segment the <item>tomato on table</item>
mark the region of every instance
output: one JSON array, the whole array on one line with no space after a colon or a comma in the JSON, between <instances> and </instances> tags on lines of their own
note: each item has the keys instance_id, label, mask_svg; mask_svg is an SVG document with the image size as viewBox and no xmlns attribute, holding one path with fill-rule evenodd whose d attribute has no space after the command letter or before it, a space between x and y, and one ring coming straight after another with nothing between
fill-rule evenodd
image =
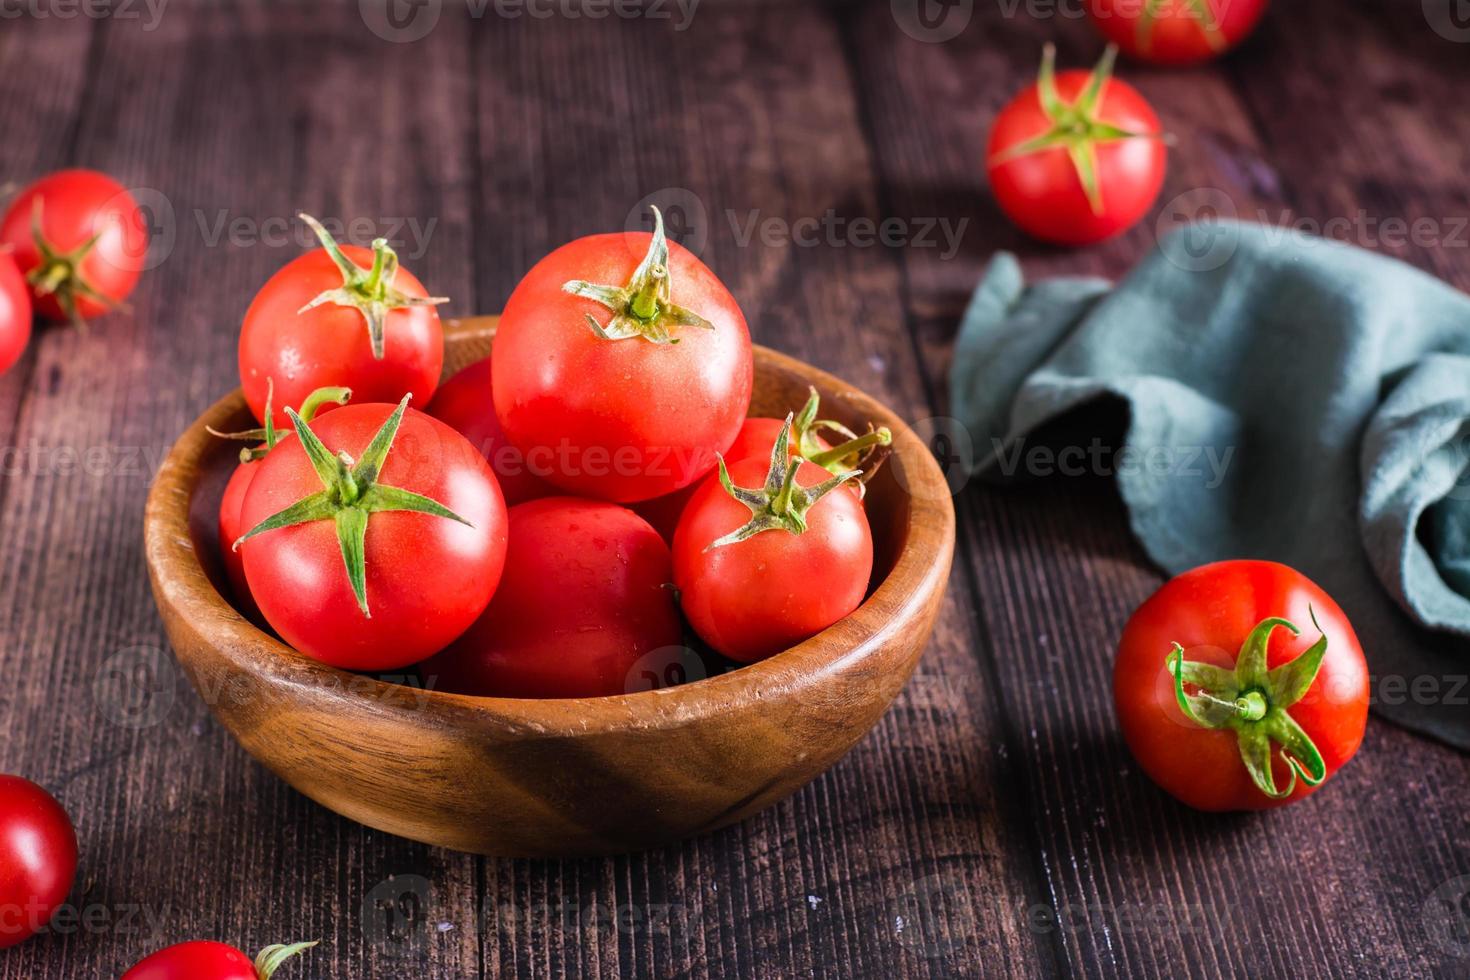
<instances>
[{"instance_id":1,"label":"tomato on table","mask_svg":"<svg viewBox=\"0 0 1470 980\"><path fill-rule=\"evenodd\" d=\"M19 191L0 220L0 246L10 246L16 263L28 281L36 312L49 319L79 323L118 308L134 288L146 263L149 237L142 213L129 191L105 174L83 168L50 173Z\"/></svg>"},{"instance_id":2,"label":"tomato on table","mask_svg":"<svg viewBox=\"0 0 1470 980\"><path fill-rule=\"evenodd\" d=\"M430 296L420 281L399 265L398 256L383 238L374 242L371 250L349 245L340 246L314 217L300 215L321 240L322 247L298 257L274 274L259 291L246 312L239 340L238 360L243 392L256 418L263 422L268 382L274 382L276 426L287 427L285 408L298 410L309 393L321 387L349 387L361 402L395 403L406 394L425 405L436 390L443 365L443 334L436 306L449 300Z\"/></svg>"},{"instance_id":3,"label":"tomato on table","mask_svg":"<svg viewBox=\"0 0 1470 980\"><path fill-rule=\"evenodd\" d=\"M1108 0L1088 0L1086 9L1093 22L1104 36L1130 56L1160 65L1183 66L1201 63L1226 52L1244 40L1256 27L1267 7L1267 0Z\"/></svg>"},{"instance_id":4,"label":"tomato on table","mask_svg":"<svg viewBox=\"0 0 1470 980\"><path fill-rule=\"evenodd\" d=\"M753 381L753 357L747 324L735 300L713 272L688 250L667 240L656 208L654 233L596 234L565 244L537 263L520 282L508 301L498 326L492 367L495 410L508 438L529 459L551 459L547 480L567 492L619 502L646 500L689 485L712 468L716 456L734 440L749 406Z\"/></svg>"},{"instance_id":5,"label":"tomato on table","mask_svg":"<svg viewBox=\"0 0 1470 980\"><path fill-rule=\"evenodd\" d=\"M223 943L208 941L192 941L171 946L150 955L127 971L120 980L271 980L283 964L318 944L314 942L270 946L264 949L253 959L236 948Z\"/></svg>"},{"instance_id":6,"label":"tomato on table","mask_svg":"<svg viewBox=\"0 0 1470 980\"><path fill-rule=\"evenodd\" d=\"M680 644L682 629L674 596L670 550L657 532L635 513L617 504L562 496L541 498L510 509L505 577L483 616L451 647L420 665L420 676L442 690L475 695L526 698L588 697L629 693L632 669L647 653Z\"/></svg>"},{"instance_id":7,"label":"tomato on table","mask_svg":"<svg viewBox=\"0 0 1470 980\"><path fill-rule=\"evenodd\" d=\"M718 474L706 480L686 506L673 539L674 576L686 617L701 638L730 659L748 663L762 659L813 636L860 606L872 574L873 544L864 508L856 493L832 492L860 474L852 470L835 475L815 464L790 455L789 416L767 460L749 457L728 465L721 459Z\"/></svg>"},{"instance_id":8,"label":"tomato on table","mask_svg":"<svg viewBox=\"0 0 1470 980\"><path fill-rule=\"evenodd\" d=\"M16 946L45 927L65 900L74 882L78 859L78 843L71 819L57 800L36 784L15 775L0 775L0 949Z\"/></svg>"},{"instance_id":9,"label":"tomato on table","mask_svg":"<svg viewBox=\"0 0 1470 980\"><path fill-rule=\"evenodd\" d=\"M1158 118L1146 100L1132 87L1111 76L1117 49L1110 46L1092 73L1076 70L1055 73L1055 47L1047 44L1038 81L1001 110L992 127L987 152L987 168L993 193L1005 214L1024 231L1040 239L1066 245L1088 245L1115 236L1136 224L1153 204L1162 188L1167 165L1166 147Z\"/></svg>"},{"instance_id":10,"label":"tomato on table","mask_svg":"<svg viewBox=\"0 0 1470 980\"><path fill-rule=\"evenodd\" d=\"M0 249L0 374L6 373L19 360L31 336L34 311L26 281L12 255Z\"/></svg>"},{"instance_id":11,"label":"tomato on table","mask_svg":"<svg viewBox=\"0 0 1470 980\"><path fill-rule=\"evenodd\" d=\"M1369 692L1368 670L1359 642L1345 614L1321 588L1288 566L1268 561L1226 561L1196 568L1169 581L1134 613L1122 635L1113 676L1115 702L1127 744L1147 774L1170 794L1196 809L1212 811L1265 809L1298 800L1315 791L1355 754L1365 731Z\"/></svg>"},{"instance_id":12,"label":"tomato on table","mask_svg":"<svg viewBox=\"0 0 1470 980\"><path fill-rule=\"evenodd\" d=\"M549 460L529 459L507 440L495 413L492 392L492 363L489 357L460 370L440 387L426 410L428 414L446 423L466 437L481 453L494 471L508 507L539 497L560 492L536 474L549 469Z\"/></svg>"},{"instance_id":13,"label":"tomato on table","mask_svg":"<svg viewBox=\"0 0 1470 980\"><path fill-rule=\"evenodd\" d=\"M398 669L423 659L461 635L483 612L499 582L505 558L507 513L495 478L479 452L451 427L407 407L408 395L397 405L347 405L322 416L309 426L292 410L287 410L296 437L280 444L261 462L244 498L241 523L251 529L235 544L242 548L247 584L267 622L295 649L333 666L364 671Z\"/></svg>"}]
</instances>

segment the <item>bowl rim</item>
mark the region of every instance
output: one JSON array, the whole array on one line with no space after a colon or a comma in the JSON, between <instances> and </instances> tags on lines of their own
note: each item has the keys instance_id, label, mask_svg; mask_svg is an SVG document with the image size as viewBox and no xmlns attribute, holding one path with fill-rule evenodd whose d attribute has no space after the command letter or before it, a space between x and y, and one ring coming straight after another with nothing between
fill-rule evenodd
<instances>
[{"instance_id":1,"label":"bowl rim","mask_svg":"<svg viewBox=\"0 0 1470 980\"><path fill-rule=\"evenodd\" d=\"M855 611L815 636L766 659L680 686L589 698L528 699L466 695L419 687L411 700L401 697L402 685L333 667L299 652L252 624L213 586L198 555L189 526L192 499L200 481L203 460L218 444L205 427L220 428L246 407L239 388L215 402L177 438L155 476L146 503L144 521L145 556L160 612L167 606L196 632L215 659L270 686L310 687L375 704L378 710L436 716L447 722L533 730L544 735L589 734L690 723L738 703L769 698L778 693L800 693L878 653L946 586L954 544L955 522L950 486L924 442L890 408L848 383L794 357L754 344L754 360L812 380L818 387L839 391L852 412L892 429L892 455L885 465L901 467L910 507L903 542L888 573ZM497 316L444 320L446 342L493 339ZM198 680L173 641L174 657Z\"/></svg>"}]
</instances>

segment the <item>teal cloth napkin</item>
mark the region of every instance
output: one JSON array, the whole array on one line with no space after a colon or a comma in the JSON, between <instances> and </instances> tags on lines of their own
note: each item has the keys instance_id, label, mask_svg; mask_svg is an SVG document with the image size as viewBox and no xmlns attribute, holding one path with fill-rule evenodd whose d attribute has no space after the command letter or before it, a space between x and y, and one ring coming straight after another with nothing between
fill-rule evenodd
<instances>
[{"instance_id":1,"label":"teal cloth napkin","mask_svg":"<svg viewBox=\"0 0 1470 980\"><path fill-rule=\"evenodd\" d=\"M1099 279L1054 279L1027 285L1013 255L996 255L962 320L950 376L952 414L972 437L974 469L999 479L1098 471L1115 475L1135 534L1152 559L1170 574L1225 558L1264 558L1289 563L1329 591L1353 620L1374 676L1374 710L1398 723L1470 750L1470 397L1470 297L1398 261L1281 228L1226 221L1185 227L1166 239L1117 286ZM1122 436L1112 460L1094 453L1093 437Z\"/></svg>"}]
</instances>

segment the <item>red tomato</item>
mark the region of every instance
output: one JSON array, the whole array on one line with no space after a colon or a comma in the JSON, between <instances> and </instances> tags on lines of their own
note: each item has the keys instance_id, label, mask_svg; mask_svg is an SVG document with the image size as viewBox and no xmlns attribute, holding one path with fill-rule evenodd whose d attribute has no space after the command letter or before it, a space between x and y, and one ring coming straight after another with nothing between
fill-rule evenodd
<instances>
[{"instance_id":1,"label":"red tomato","mask_svg":"<svg viewBox=\"0 0 1470 980\"><path fill-rule=\"evenodd\" d=\"M644 654L681 643L682 629L673 594L670 549L651 526L628 509L610 503L566 497L548 497L516 506L509 511L509 542L504 580L483 617L450 648L420 665L420 674L443 690L476 695L527 698L590 697L628 693L631 672Z\"/></svg>"},{"instance_id":2,"label":"red tomato","mask_svg":"<svg viewBox=\"0 0 1470 980\"><path fill-rule=\"evenodd\" d=\"M58 802L41 787L17 776L0 775L0 949L15 946L43 928L66 899L73 883L78 859L78 843L70 818Z\"/></svg>"},{"instance_id":3,"label":"red tomato","mask_svg":"<svg viewBox=\"0 0 1470 980\"><path fill-rule=\"evenodd\" d=\"M270 980L282 964L317 944L313 942L265 948L253 961L248 955L229 945L211 941L193 941L168 947L145 958L124 974L121 980Z\"/></svg>"},{"instance_id":4,"label":"red tomato","mask_svg":"<svg viewBox=\"0 0 1470 980\"><path fill-rule=\"evenodd\" d=\"M0 250L0 375L9 370L20 358L29 340L32 328L33 308L25 279L14 259L7 251Z\"/></svg>"},{"instance_id":5,"label":"red tomato","mask_svg":"<svg viewBox=\"0 0 1470 980\"><path fill-rule=\"evenodd\" d=\"M1020 228L1037 238L1066 245L1086 245L1115 236L1138 222L1155 202L1164 180L1168 160L1158 118L1144 98L1134 88L1110 76L1115 52L1111 47L1092 73L1076 70L1054 74L1054 48L1047 44L1039 80L1000 111L992 127L987 154L990 185L1002 209Z\"/></svg>"},{"instance_id":6,"label":"red tomato","mask_svg":"<svg viewBox=\"0 0 1470 980\"><path fill-rule=\"evenodd\" d=\"M1131 56L1157 64L1179 66L1195 64L1211 59L1232 48L1252 32L1266 9L1266 0L1088 0L1087 12L1102 34Z\"/></svg>"},{"instance_id":7,"label":"red tomato","mask_svg":"<svg viewBox=\"0 0 1470 980\"><path fill-rule=\"evenodd\" d=\"M144 217L130 193L110 177L92 170L74 169L52 173L27 186L13 200L0 223L0 245L12 246L15 261L28 280L38 314L57 321L91 319L116 308L133 290L147 261L148 235Z\"/></svg>"},{"instance_id":8,"label":"red tomato","mask_svg":"<svg viewBox=\"0 0 1470 980\"><path fill-rule=\"evenodd\" d=\"M372 251L350 245L338 247L324 228L303 214L323 242L323 248L298 257L274 274L256 295L245 316L239 342L239 367L244 395L257 419L263 421L268 381L274 381L276 426L287 426L284 408L298 408L313 390L328 386L350 387L360 402L396 403L404 394L411 394L419 404L426 404L436 389L443 366L443 335L435 305L448 300L429 296L424 287L408 270L400 268L394 251L379 239Z\"/></svg>"},{"instance_id":9,"label":"red tomato","mask_svg":"<svg viewBox=\"0 0 1470 980\"><path fill-rule=\"evenodd\" d=\"M781 433L768 461L751 457L734 462L704 482L685 508L673 541L674 575L685 614L695 631L716 650L740 662L756 662L814 635L854 611L863 600L872 573L873 549L870 530L861 501L855 494L837 491L845 475L835 476L814 463L789 460L787 433Z\"/></svg>"},{"instance_id":10,"label":"red tomato","mask_svg":"<svg viewBox=\"0 0 1470 980\"><path fill-rule=\"evenodd\" d=\"M1262 561L1227 561L1199 567L1169 581L1136 611L1123 632L1114 672L1114 695L1126 742L1144 770L1169 793L1194 808L1211 811L1264 809L1306 797L1354 755L1364 735L1369 693L1368 671L1357 637L1340 607L1314 583L1285 565Z\"/></svg>"},{"instance_id":11,"label":"red tomato","mask_svg":"<svg viewBox=\"0 0 1470 980\"><path fill-rule=\"evenodd\" d=\"M548 480L569 492L621 502L651 499L694 482L733 441L750 402L753 374L751 343L744 317L728 290L700 260L677 243L667 243L656 211L655 233L597 234L566 244L537 263L515 289L500 320L493 359L493 392L496 412L510 440L535 464L540 456L552 460Z\"/></svg>"},{"instance_id":12,"label":"red tomato","mask_svg":"<svg viewBox=\"0 0 1470 980\"><path fill-rule=\"evenodd\" d=\"M507 441L495 413L492 395L492 367L490 357L460 370L440 388L426 411L457 430L479 449L495 473L508 508L532 499L553 494L558 491L535 474L536 466Z\"/></svg>"},{"instance_id":13,"label":"red tomato","mask_svg":"<svg viewBox=\"0 0 1470 980\"><path fill-rule=\"evenodd\" d=\"M459 636L483 612L500 579L506 547L506 512L495 478L477 450L446 424L406 408L407 397L398 405L348 405L319 418L311 427L295 424L296 437L283 442L261 462L245 496L241 522L251 528L242 545L248 587L269 624L298 651L335 666L357 670L391 670L422 660Z\"/></svg>"}]
</instances>

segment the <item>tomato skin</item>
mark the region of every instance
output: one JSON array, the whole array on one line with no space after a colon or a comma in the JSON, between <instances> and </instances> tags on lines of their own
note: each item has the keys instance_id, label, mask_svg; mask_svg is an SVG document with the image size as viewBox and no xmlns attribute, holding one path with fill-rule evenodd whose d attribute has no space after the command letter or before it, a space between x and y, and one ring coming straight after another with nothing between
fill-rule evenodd
<instances>
[{"instance_id":1,"label":"tomato skin","mask_svg":"<svg viewBox=\"0 0 1470 980\"><path fill-rule=\"evenodd\" d=\"M1206 811L1258 810L1275 807L1309 796L1316 788L1299 779L1291 796L1273 800L1256 787L1242 762L1233 731L1204 729L1184 716L1178 705L1166 658L1175 642L1184 647L1186 659L1233 667L1242 642L1263 619L1281 617L1299 626L1300 636L1277 628L1267 649L1267 668L1274 668L1307 650L1319 639L1311 615L1313 611L1329 642L1318 676L1301 701L1285 709L1318 747L1329 778L1356 753L1365 732L1370 680L1360 644L1345 614L1322 589L1288 566L1273 562L1241 560L1215 563L1190 570L1169 581L1133 614L1122 635L1113 675L1114 697L1125 740L1144 771L1165 790L1189 806ZM1277 786L1286 786L1290 770L1272 746Z\"/></svg>"},{"instance_id":2,"label":"tomato skin","mask_svg":"<svg viewBox=\"0 0 1470 980\"><path fill-rule=\"evenodd\" d=\"M43 928L64 902L74 882L78 858L78 844L73 824L63 807L41 787L16 775L0 775L0 950L19 944Z\"/></svg>"},{"instance_id":3,"label":"tomato skin","mask_svg":"<svg viewBox=\"0 0 1470 980\"><path fill-rule=\"evenodd\" d=\"M132 967L120 980L259 980L252 958L239 950L223 943L208 941L192 941L171 946L152 954Z\"/></svg>"},{"instance_id":4,"label":"tomato skin","mask_svg":"<svg viewBox=\"0 0 1470 980\"><path fill-rule=\"evenodd\" d=\"M594 335L586 319L590 315L606 324L612 313L598 302L563 292L563 283L577 279L618 286L628 280L648 249L652 236L644 232L592 235L561 246L536 264L513 291L500 320L493 359L493 390L496 412L509 438L535 465L540 457L550 462L548 480L568 492L619 502L647 500L691 484L711 468L736 435L748 409L753 383L752 348L744 316L727 289L698 258L675 242L669 242L672 300L706 318L715 328L680 327L676 344L655 344L639 337L608 341Z\"/></svg>"},{"instance_id":5,"label":"tomato skin","mask_svg":"<svg viewBox=\"0 0 1470 980\"><path fill-rule=\"evenodd\" d=\"M992 191L1006 216L1028 234L1046 241L1073 246L1090 244L1110 238L1135 225L1151 208L1163 185L1167 164L1167 149L1161 139L1143 137L1096 143L1097 167L1104 212L1095 213L1072 161L1064 148L1055 147L987 165ZM1035 83L999 112L990 133L987 160L1052 129ZM1100 102L1097 117L1130 132L1159 134L1161 122L1145 99L1131 86L1116 78L1109 78ZM1090 77L1088 71L1072 70L1056 73L1057 91L1064 102L1074 102Z\"/></svg>"},{"instance_id":6,"label":"tomato skin","mask_svg":"<svg viewBox=\"0 0 1470 980\"><path fill-rule=\"evenodd\" d=\"M630 673L640 658L651 651L681 643L682 629L672 589L670 550L654 529L632 511L615 504L562 496L541 498L510 509L506 575L488 609L468 632L445 651L420 665L421 676L443 690L476 695L525 698L590 697L628 693Z\"/></svg>"},{"instance_id":7,"label":"tomato skin","mask_svg":"<svg viewBox=\"0 0 1470 980\"><path fill-rule=\"evenodd\" d=\"M323 292L341 287L344 277L323 247L290 261L264 284L247 310L240 335L238 357L242 388L253 415L263 423L266 402L273 382L275 425L290 428L284 408L300 409L302 401L317 388L343 386L350 388L357 403L396 402L410 392L416 405L427 405L435 391L443 368L443 336L439 315L432 305L393 309L386 315L383 359L374 358L364 315L355 308L327 303L305 312L297 312ZM408 296L428 297L425 287L407 269L400 267L393 285ZM375 257L369 249L343 244L342 251L358 266L370 268ZM337 408L330 403L320 409L324 413Z\"/></svg>"},{"instance_id":8,"label":"tomato skin","mask_svg":"<svg viewBox=\"0 0 1470 980\"><path fill-rule=\"evenodd\" d=\"M470 526L445 518L410 512L381 512L370 516L365 545L370 619L360 611L348 579L332 521L319 521L265 532L242 543L244 566L249 589L267 622L294 648L327 664L353 670L390 670L413 664L445 646L471 625L484 609L499 582L505 558L506 510L493 474L478 451L449 425L409 408L383 468L380 482L427 496L464 518ZM298 437L280 442L265 460L250 465L259 468L245 495L241 524L249 529L288 506L323 490ZM353 403L318 417L310 426L328 449L358 457L396 406Z\"/></svg>"},{"instance_id":9,"label":"tomato skin","mask_svg":"<svg viewBox=\"0 0 1470 980\"><path fill-rule=\"evenodd\" d=\"M426 410L428 414L444 422L461 433L479 450L494 471L508 508L532 499L559 493L557 489L532 472L532 466L507 439L495 414L492 393L492 365L489 357L461 370L441 386Z\"/></svg>"},{"instance_id":10,"label":"tomato skin","mask_svg":"<svg viewBox=\"0 0 1470 980\"><path fill-rule=\"evenodd\" d=\"M0 374L6 373L19 360L31 336L34 312L27 284L11 253L0 251Z\"/></svg>"},{"instance_id":11,"label":"tomato skin","mask_svg":"<svg viewBox=\"0 0 1470 980\"><path fill-rule=\"evenodd\" d=\"M148 234L143 215L129 191L109 176L92 170L72 169L50 173L27 186L13 199L0 222L0 244L12 247L15 261L22 273L29 273L43 261L31 231L36 198L42 199L42 235L53 248L63 251L75 250L100 230L100 238L79 266L84 280L116 304L132 293L147 260ZM33 295L35 311L49 320L66 320L66 315L55 294ZM111 311L111 307L85 295L76 296L77 313L86 320Z\"/></svg>"},{"instance_id":12,"label":"tomato skin","mask_svg":"<svg viewBox=\"0 0 1470 980\"><path fill-rule=\"evenodd\" d=\"M1266 9L1268 0L1206 0L1217 22L1223 46L1214 48L1200 23L1183 0L1163 0L1145 46L1140 43L1139 22L1146 5L1140 0L1088 0L1086 8L1090 18L1101 33L1131 57L1159 65L1184 66L1199 64L1222 54L1239 44L1254 30Z\"/></svg>"},{"instance_id":13,"label":"tomato skin","mask_svg":"<svg viewBox=\"0 0 1470 980\"><path fill-rule=\"evenodd\" d=\"M806 515L808 529L798 536L783 530L767 530L741 542L704 550L708 544L747 523L752 515L746 506L730 497L715 474L704 481L685 509L674 538L674 576L686 618L703 640L730 658L747 663L766 658L816 634L854 611L863 601L873 569L873 546L867 518L858 497L839 488L819 500ZM728 465L731 482L740 487L759 487L765 480L770 459L750 457ZM832 475L818 465L806 462L798 471L797 482L807 488L827 480Z\"/></svg>"},{"instance_id":14,"label":"tomato skin","mask_svg":"<svg viewBox=\"0 0 1470 980\"><path fill-rule=\"evenodd\" d=\"M249 619L261 619L261 613L251 594L245 574L242 553L230 546L250 528L243 523L242 515L244 500L249 487L259 469L259 462L238 464L227 483L222 495L218 521L220 546L224 568L231 587L235 607Z\"/></svg>"}]
</instances>

